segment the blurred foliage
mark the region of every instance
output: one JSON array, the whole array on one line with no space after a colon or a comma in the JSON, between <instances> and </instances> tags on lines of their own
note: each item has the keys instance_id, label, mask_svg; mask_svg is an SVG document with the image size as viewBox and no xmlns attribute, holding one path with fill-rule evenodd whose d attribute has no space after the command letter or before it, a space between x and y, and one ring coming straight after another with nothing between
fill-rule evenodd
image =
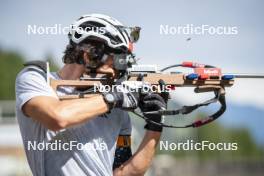
<instances>
[{"instance_id":1,"label":"blurred foliage","mask_svg":"<svg viewBox=\"0 0 264 176\"><path fill-rule=\"evenodd\" d=\"M49 63L51 73L52 72L58 71L59 68L57 64L56 66L56 63L52 60L54 59L51 53L47 53L45 57L47 63L48 61Z\"/></svg>"},{"instance_id":2,"label":"blurred foliage","mask_svg":"<svg viewBox=\"0 0 264 176\"><path fill-rule=\"evenodd\" d=\"M23 67L23 63L25 62L25 59L18 53L14 51L5 51L0 49L0 81L1 79L0 86L0 100L14 100L15 98L15 82L16 76ZM51 70L56 70L59 68L52 62L52 58L49 54L49 57L46 57L47 59L50 63Z\"/></svg>"},{"instance_id":3,"label":"blurred foliage","mask_svg":"<svg viewBox=\"0 0 264 176\"><path fill-rule=\"evenodd\" d=\"M0 50L0 77L1 83L0 90L0 99L2 100L6 100L15 99L15 79L17 74L23 67L23 61L24 63L22 56L15 52L10 51L8 52L7 52Z\"/></svg>"},{"instance_id":4,"label":"blurred foliage","mask_svg":"<svg viewBox=\"0 0 264 176\"><path fill-rule=\"evenodd\" d=\"M237 143L237 150L210 150L206 147L205 150L172 150L158 150L158 153L162 153L171 154L178 158L179 157L186 157L186 156L199 158L200 160L208 159L234 160L232 159L240 160L263 160L264 153L264 149L260 146L256 145L256 144L249 132L248 129L240 128L227 128L223 126L216 121L207 125L203 126L199 128L182 129L178 130L178 134L184 134L179 132L185 130L189 131L186 136L173 135L175 137L168 142L172 143L185 142L188 140L193 140L193 143L202 143L203 141L207 141L214 144L221 143L226 143L228 146L228 143ZM172 135L167 130L167 134L163 135ZM163 141L169 138L168 137L164 137ZM203 117L202 113L197 116ZM171 131L175 129L170 129Z\"/></svg>"},{"instance_id":5,"label":"blurred foliage","mask_svg":"<svg viewBox=\"0 0 264 176\"><path fill-rule=\"evenodd\" d=\"M211 150L200 151L198 152L199 158L205 158L212 157L228 159L232 159L234 158L241 159L245 158L250 159L263 159L264 153L263 149L259 146L257 146L252 137L247 129L243 128L226 128L221 125L218 123L212 123L212 124L202 127L201 128L196 130L197 131L196 140L200 142L203 141L207 140L216 144L217 143L237 143L237 150L223 151L215 150L209 151Z\"/></svg>"},{"instance_id":6,"label":"blurred foliage","mask_svg":"<svg viewBox=\"0 0 264 176\"><path fill-rule=\"evenodd\" d=\"M190 150L179 150L177 149L171 150L172 149L166 150L163 148L161 150L161 143L158 144L157 151L158 154L167 154L175 156L177 158L182 158L186 157L195 158L202 160L210 159L217 160L259 160L257 161L263 160L264 156L264 151L263 146L258 146L254 140L248 129L244 128L230 128L226 127L221 124L217 120L212 123L198 128L186 128L182 129L168 128L164 128L161 139L165 143L166 141L170 144L185 143L192 140L194 145L196 143L201 143L204 141L208 141L215 144L220 143L237 143L237 150L210 150L206 147L204 151ZM166 118L165 123L169 124L180 125L187 124L194 119L201 119L207 115L200 113L193 114L184 117L186 118L176 117L171 117ZM130 118L131 116L133 126L140 134L144 134L143 127L145 123L144 120L140 119L134 114L130 113ZM168 106L170 110L173 107L178 107L177 102L171 102ZM140 138L144 136L142 135L137 137Z\"/></svg>"}]
</instances>

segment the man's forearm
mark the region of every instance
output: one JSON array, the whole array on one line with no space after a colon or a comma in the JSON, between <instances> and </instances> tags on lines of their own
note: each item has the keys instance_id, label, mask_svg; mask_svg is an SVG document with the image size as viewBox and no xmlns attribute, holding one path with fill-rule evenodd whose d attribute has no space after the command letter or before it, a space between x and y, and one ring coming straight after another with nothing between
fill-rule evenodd
<instances>
[{"instance_id":1,"label":"man's forearm","mask_svg":"<svg viewBox=\"0 0 264 176\"><path fill-rule=\"evenodd\" d=\"M69 100L59 101L52 97L42 96L36 97L27 102L24 107L23 110L26 115L40 122L47 128L55 131L75 125L82 123L91 119L108 111L108 107L103 98L102 95L95 95L95 96L88 98Z\"/></svg>"},{"instance_id":2,"label":"man's forearm","mask_svg":"<svg viewBox=\"0 0 264 176\"><path fill-rule=\"evenodd\" d=\"M115 169L114 174L116 176L121 176L126 175L124 176L129 176L138 175L136 176L142 175L146 172L150 165L152 160L155 153L155 150L160 138L161 134L160 132L148 131L146 131L145 135L138 149L134 155L126 162L121 166L119 168Z\"/></svg>"},{"instance_id":3,"label":"man's forearm","mask_svg":"<svg viewBox=\"0 0 264 176\"><path fill-rule=\"evenodd\" d=\"M93 118L104 113L108 111L108 108L101 95L100 96L98 95L99 96L94 96L90 98L74 100L62 101L61 105L57 107L57 111L59 112L61 117L63 117L62 121L64 121L65 125L65 127L69 127L78 124L83 123L83 122Z\"/></svg>"}]
</instances>

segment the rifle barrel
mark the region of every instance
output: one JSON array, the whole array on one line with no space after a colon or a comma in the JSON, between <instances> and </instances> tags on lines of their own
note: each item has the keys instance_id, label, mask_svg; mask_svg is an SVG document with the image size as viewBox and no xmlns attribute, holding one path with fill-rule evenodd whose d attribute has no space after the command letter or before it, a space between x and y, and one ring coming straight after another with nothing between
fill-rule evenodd
<instances>
[{"instance_id":1,"label":"rifle barrel","mask_svg":"<svg viewBox=\"0 0 264 176\"><path fill-rule=\"evenodd\" d=\"M250 74L244 73L240 74L233 73L229 74L223 74L226 75L232 75L236 78L264 78L264 74Z\"/></svg>"}]
</instances>

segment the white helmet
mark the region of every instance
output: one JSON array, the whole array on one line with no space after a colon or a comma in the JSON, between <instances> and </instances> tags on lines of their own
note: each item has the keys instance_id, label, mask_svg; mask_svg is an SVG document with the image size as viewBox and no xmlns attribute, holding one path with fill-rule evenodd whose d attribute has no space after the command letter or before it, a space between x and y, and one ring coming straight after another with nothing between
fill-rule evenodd
<instances>
[{"instance_id":1,"label":"white helmet","mask_svg":"<svg viewBox=\"0 0 264 176\"><path fill-rule=\"evenodd\" d=\"M132 42L134 42L138 40L140 28L138 27L126 27L121 23L117 20L113 18L106 15L100 14L90 14L88 15L84 15L79 18L73 25L72 23L71 29L69 33L69 37L70 41L76 44L80 44L82 42L87 39L94 40L102 41L109 47L113 49L124 49L128 51L131 51L133 46L132 47ZM136 30L137 35L135 38L132 34L132 37L131 34L135 33ZM129 33L128 29L129 30L133 31Z\"/></svg>"}]
</instances>

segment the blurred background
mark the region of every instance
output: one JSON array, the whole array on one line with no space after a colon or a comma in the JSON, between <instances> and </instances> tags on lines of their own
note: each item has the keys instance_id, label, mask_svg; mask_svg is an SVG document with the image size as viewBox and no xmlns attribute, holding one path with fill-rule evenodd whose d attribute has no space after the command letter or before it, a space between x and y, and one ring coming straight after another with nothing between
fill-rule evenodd
<instances>
[{"instance_id":1,"label":"blurred background","mask_svg":"<svg viewBox=\"0 0 264 176\"><path fill-rule=\"evenodd\" d=\"M22 64L26 61L39 59L49 61L55 70L62 66L61 59L63 52L68 41L66 34L36 34L28 33L28 25L44 26L51 27L55 25L68 26L82 14L97 13L102 13L116 18L126 25L131 26L137 25L142 27L140 39L135 48L135 52L139 60L139 64L157 64L160 68L187 60L214 65L222 68L223 72L234 73L264 73L263 42L264 13L263 8L264 2L260 0L211 1L207 0L196 1L192 0L176 1L142 1L138 0L130 1L118 0L98 1L92 0L64 1L2 0L0 8L0 123L0 176L13 175L30 175L23 148L20 134L15 115L15 97L14 82L17 73L23 68ZM173 175L198 176L225 175L240 176L249 175L253 176L264 175L264 96L263 92L264 86L264 80L237 80L232 88L227 88L226 93L228 106L227 111L220 119L213 123L197 129L165 129L161 139L170 143L184 142L189 139L198 142L206 140L214 143L223 142L238 143L238 150L234 151L186 151L170 150L166 151L157 149L157 154L152 165L147 174L155 176L165 175L169 176ZM186 34L164 35L160 33L160 25L183 26L187 24L218 26L235 26L239 32L235 35L190 35ZM173 99L170 103L170 108L194 104L208 98L212 94L198 95L193 93L191 89L178 89L172 95ZM202 109L185 118L169 117L168 121L177 124L182 124L215 111L216 105ZM135 116L131 115L133 123L133 150L135 151L142 137L144 121Z\"/></svg>"}]
</instances>

